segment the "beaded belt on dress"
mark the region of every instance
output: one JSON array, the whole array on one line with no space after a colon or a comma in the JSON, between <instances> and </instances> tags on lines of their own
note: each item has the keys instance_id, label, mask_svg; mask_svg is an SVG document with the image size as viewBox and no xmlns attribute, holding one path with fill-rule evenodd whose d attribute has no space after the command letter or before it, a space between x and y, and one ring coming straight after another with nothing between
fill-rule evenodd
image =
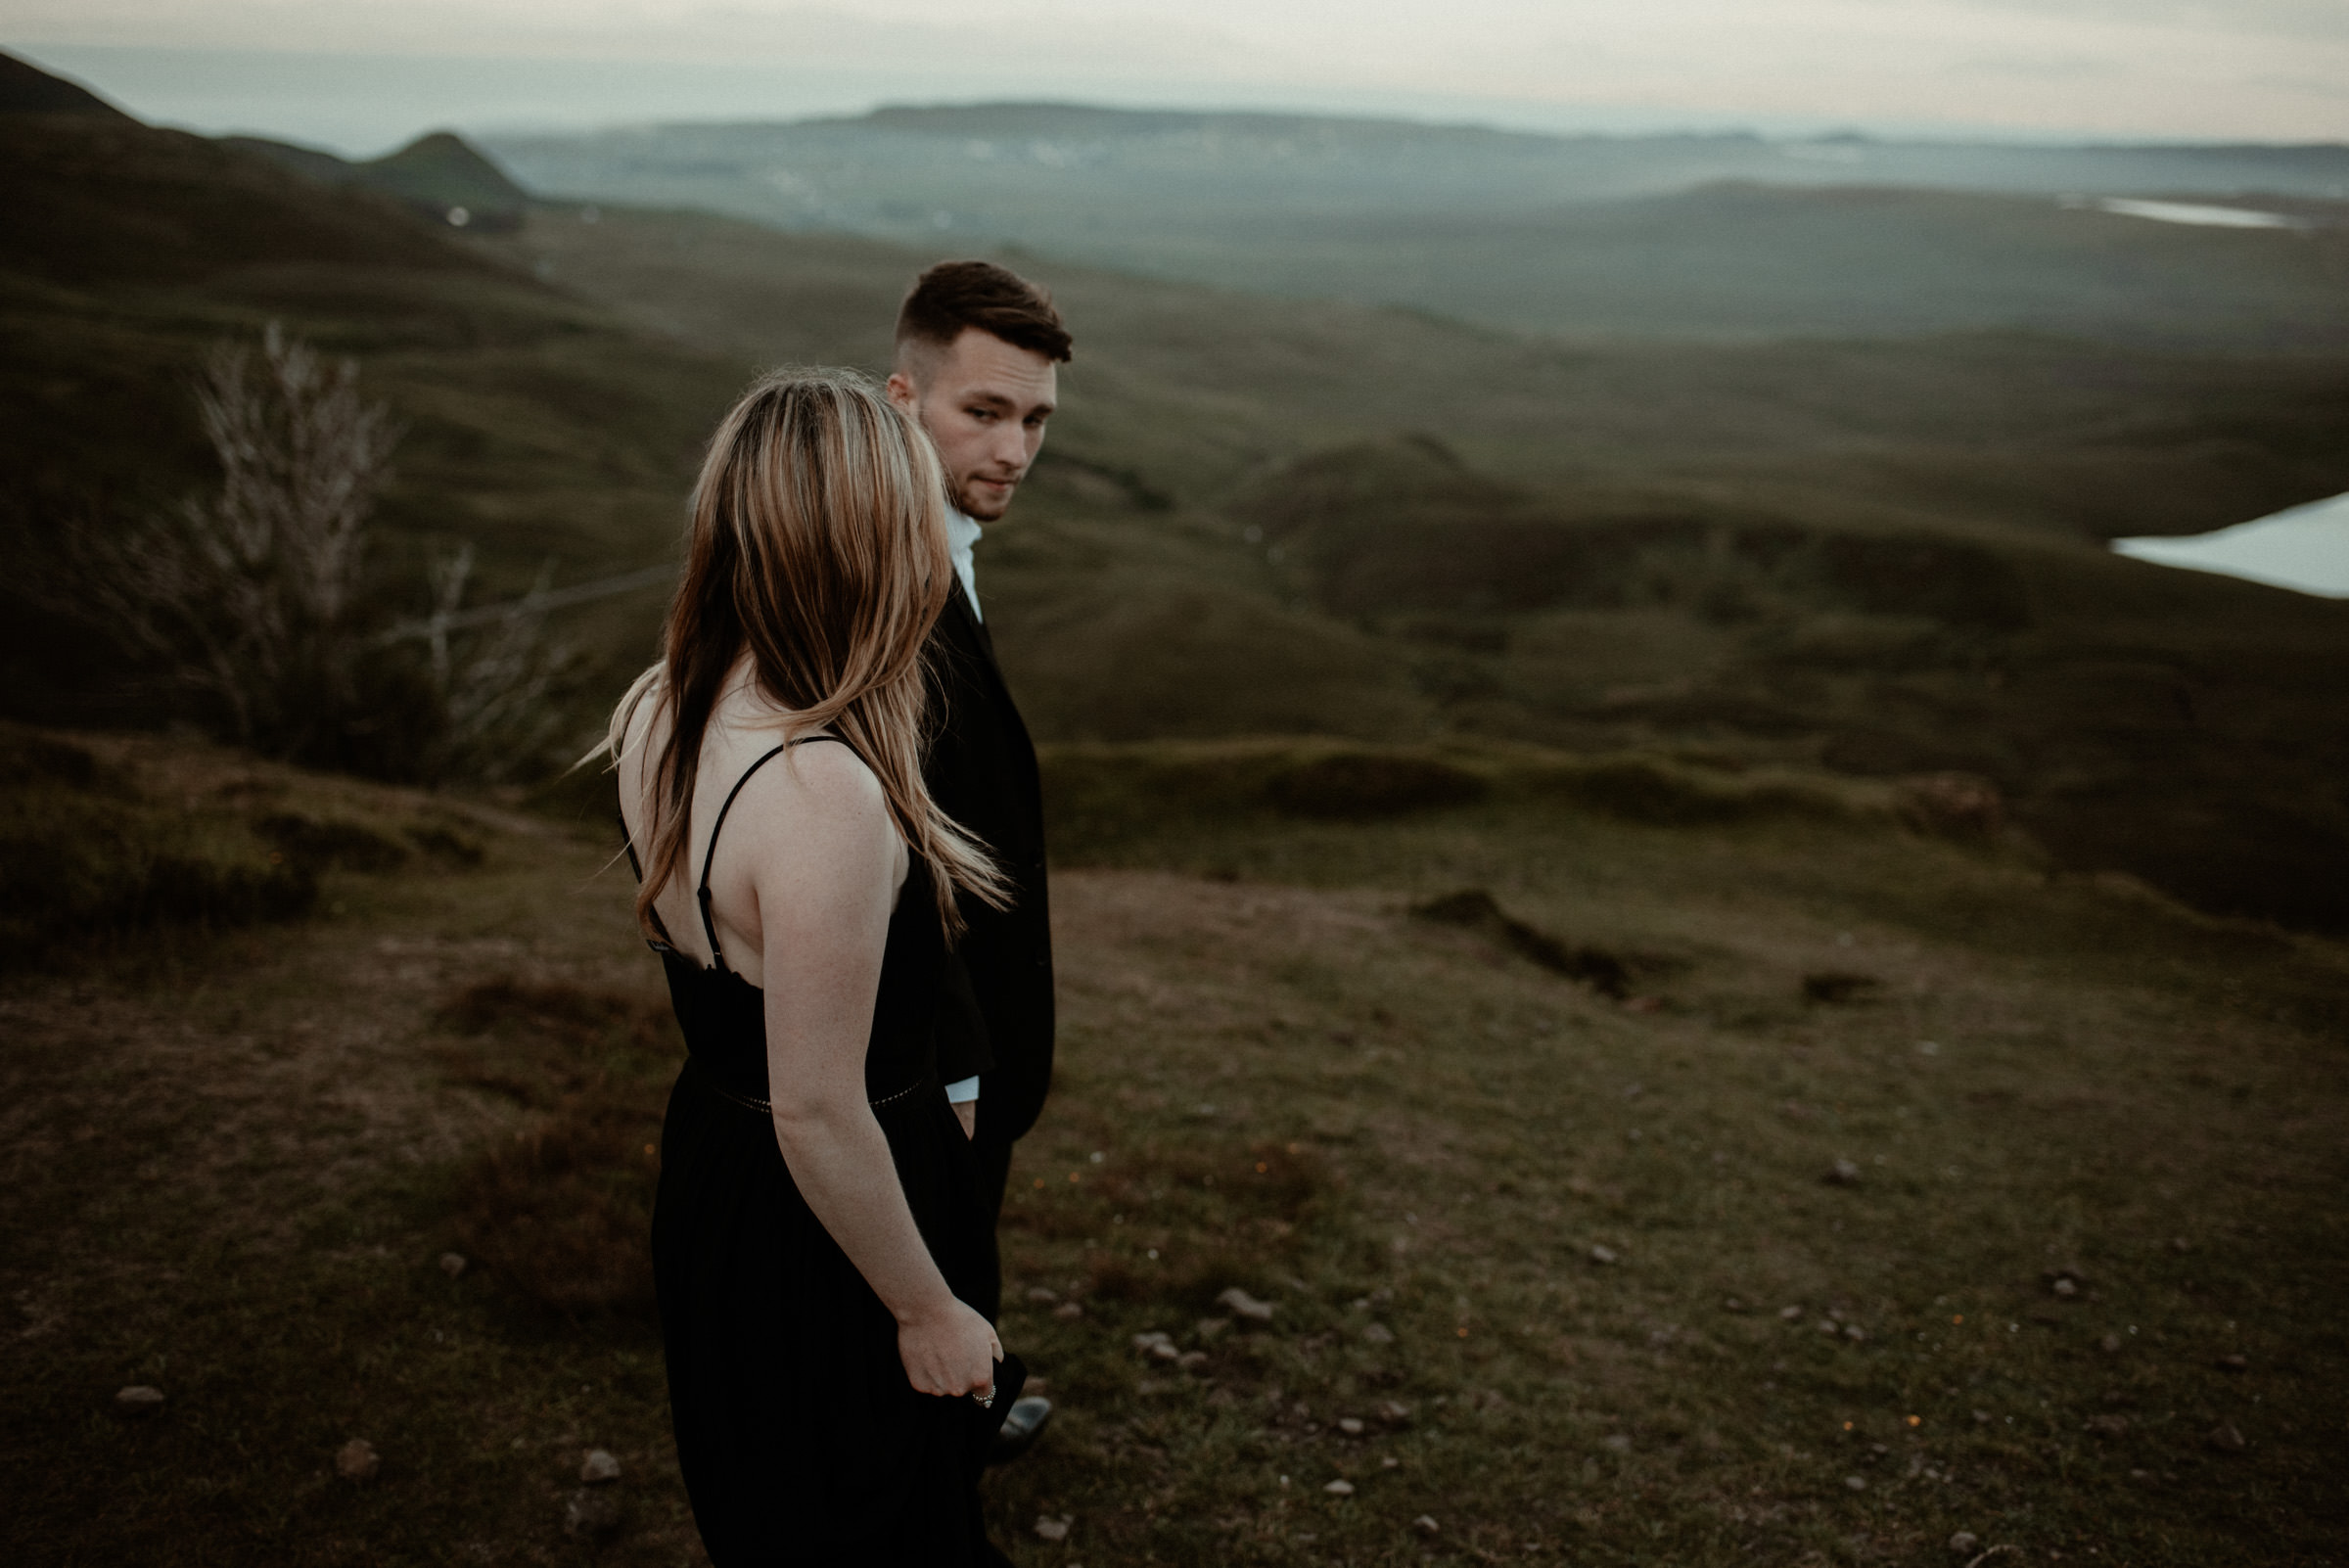
<instances>
[{"instance_id":1,"label":"beaded belt on dress","mask_svg":"<svg viewBox=\"0 0 2349 1568\"><path fill-rule=\"evenodd\" d=\"M772 1104L768 1099L739 1094L717 1084L705 1072L697 1071L696 1076L709 1091L733 1104L745 1109L763 1114L772 1114ZM876 1099L868 1099L868 1107L877 1109L911 1095L927 1082L926 1078L899 1090Z\"/></svg>"}]
</instances>

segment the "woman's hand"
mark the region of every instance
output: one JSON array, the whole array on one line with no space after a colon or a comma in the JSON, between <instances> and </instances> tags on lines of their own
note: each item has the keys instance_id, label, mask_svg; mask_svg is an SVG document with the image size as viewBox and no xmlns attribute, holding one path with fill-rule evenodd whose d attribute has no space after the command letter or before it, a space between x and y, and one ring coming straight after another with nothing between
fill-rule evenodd
<instances>
[{"instance_id":1,"label":"woman's hand","mask_svg":"<svg viewBox=\"0 0 2349 1568\"><path fill-rule=\"evenodd\" d=\"M949 1297L943 1308L900 1322L898 1338L900 1357L910 1382L917 1391L934 1396L952 1397L992 1391L995 1363L1003 1358L999 1341L985 1317L960 1301Z\"/></svg>"}]
</instances>

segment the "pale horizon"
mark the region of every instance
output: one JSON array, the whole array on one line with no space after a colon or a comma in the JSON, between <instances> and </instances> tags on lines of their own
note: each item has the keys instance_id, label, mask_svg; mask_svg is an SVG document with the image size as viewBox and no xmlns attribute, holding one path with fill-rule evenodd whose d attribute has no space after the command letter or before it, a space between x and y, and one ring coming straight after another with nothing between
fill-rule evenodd
<instances>
[{"instance_id":1,"label":"pale horizon","mask_svg":"<svg viewBox=\"0 0 2349 1568\"><path fill-rule=\"evenodd\" d=\"M2228 7L2151 0L1660 0L1633 15L1584 0L1360 0L1266 7L1234 1L1036 0L973 14L940 0L873 0L835 6L669 0L485 0L391 6L296 0L0 0L0 43L146 117L206 131L251 130L365 152L433 125L574 130L678 119L791 118L863 112L883 103L1045 99L1118 107L1337 113L1564 131L1745 130L1786 136L1848 128L1870 134L2060 141L2326 142L2349 140L2349 8L2326 0L2241 0Z\"/></svg>"}]
</instances>

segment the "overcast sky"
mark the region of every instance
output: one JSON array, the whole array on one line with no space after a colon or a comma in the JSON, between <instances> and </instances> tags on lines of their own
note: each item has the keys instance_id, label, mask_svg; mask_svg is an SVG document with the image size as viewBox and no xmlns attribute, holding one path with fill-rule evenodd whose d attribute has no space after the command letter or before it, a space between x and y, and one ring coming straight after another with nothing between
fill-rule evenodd
<instances>
[{"instance_id":1,"label":"overcast sky","mask_svg":"<svg viewBox=\"0 0 2349 1568\"><path fill-rule=\"evenodd\" d=\"M856 109L874 101L1042 96L1114 103L1193 102L1486 115L1505 122L1729 124L1990 127L2067 136L2349 140L2349 0L840 0L821 6L782 0L0 0L0 42L78 74L139 113L217 129L245 104L249 128L297 132L269 116L353 113L369 78L391 94L441 91L440 118L584 123Z\"/></svg>"}]
</instances>

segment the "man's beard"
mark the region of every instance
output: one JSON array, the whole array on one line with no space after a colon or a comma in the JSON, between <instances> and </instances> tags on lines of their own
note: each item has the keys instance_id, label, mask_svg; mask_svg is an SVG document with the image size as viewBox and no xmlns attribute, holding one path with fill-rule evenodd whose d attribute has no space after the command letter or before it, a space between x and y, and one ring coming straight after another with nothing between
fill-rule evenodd
<instances>
[{"instance_id":1,"label":"man's beard","mask_svg":"<svg viewBox=\"0 0 2349 1568\"><path fill-rule=\"evenodd\" d=\"M990 523L998 520L1003 516L1016 493L1016 483L990 511L982 511L979 505L974 504L974 496L969 484L957 484L953 487L952 498L954 506L964 515L979 523Z\"/></svg>"}]
</instances>

